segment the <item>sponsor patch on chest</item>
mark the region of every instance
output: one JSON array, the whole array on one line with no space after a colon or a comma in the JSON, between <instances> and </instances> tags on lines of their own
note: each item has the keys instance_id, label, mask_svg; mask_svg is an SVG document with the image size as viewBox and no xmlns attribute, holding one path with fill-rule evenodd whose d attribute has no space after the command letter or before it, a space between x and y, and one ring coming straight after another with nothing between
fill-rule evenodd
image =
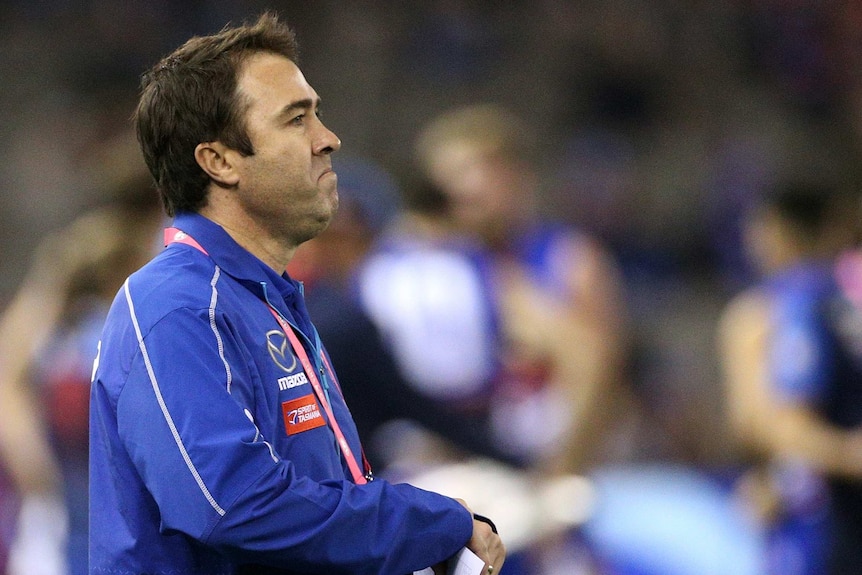
<instances>
[{"instance_id":1,"label":"sponsor patch on chest","mask_svg":"<svg viewBox=\"0 0 862 575\"><path fill-rule=\"evenodd\" d=\"M326 422L313 393L308 395L288 401L282 403L282 408L287 436L294 435L298 433L326 425Z\"/></svg>"}]
</instances>

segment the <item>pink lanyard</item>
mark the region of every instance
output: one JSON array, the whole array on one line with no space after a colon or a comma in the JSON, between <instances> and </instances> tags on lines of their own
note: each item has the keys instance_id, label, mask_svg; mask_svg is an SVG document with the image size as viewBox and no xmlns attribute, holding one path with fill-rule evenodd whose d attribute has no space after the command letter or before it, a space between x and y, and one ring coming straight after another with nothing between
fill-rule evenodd
<instances>
[{"instance_id":1,"label":"pink lanyard","mask_svg":"<svg viewBox=\"0 0 862 575\"><path fill-rule=\"evenodd\" d=\"M278 322L291 344L302 365L318 399L324 408L335 436L356 484L366 484L366 478L360 469L358 464L348 443L342 432L315 372L314 367L311 363L301 343L288 322L278 314L276 310L269 306L272 314Z\"/></svg>"},{"instance_id":2,"label":"pink lanyard","mask_svg":"<svg viewBox=\"0 0 862 575\"><path fill-rule=\"evenodd\" d=\"M305 350L289 323L267 302L270 311L284 332L301 363L319 401L323 406L329 421L332 430L340 447L355 483L360 485L366 483L371 475L371 467L363 455L363 461L366 473L362 472L352 451L335 417L330 404L317 376L316 371ZM184 232L176 228L166 228L164 238L164 242L166 246L172 243L180 243L192 246L208 256L206 250L193 238ZM327 368L334 378L334 373L322 351L321 356Z\"/></svg>"}]
</instances>

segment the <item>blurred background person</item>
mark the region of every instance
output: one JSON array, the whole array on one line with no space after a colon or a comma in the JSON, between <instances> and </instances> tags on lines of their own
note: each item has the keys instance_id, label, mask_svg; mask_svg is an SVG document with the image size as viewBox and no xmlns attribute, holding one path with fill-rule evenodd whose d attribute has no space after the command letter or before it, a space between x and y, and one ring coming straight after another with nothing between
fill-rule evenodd
<instances>
[{"instance_id":1,"label":"blurred background person","mask_svg":"<svg viewBox=\"0 0 862 575\"><path fill-rule=\"evenodd\" d=\"M366 271L363 295L366 305L416 386L433 399L477 401L490 415L493 432L501 447L534 468L550 473L582 473L599 462L614 459L621 401L625 397L626 323L621 280L609 253L585 233L541 217L538 208L539 175L533 162L535 140L530 130L513 112L487 103L444 112L427 125L417 139L417 167L446 207L437 232L449 248L473 258L476 274L457 284L453 273L412 279L417 290L446 290L451 293L435 302L430 294L416 312L426 316L474 318L468 330L447 335L443 321L435 325L441 332L423 332L419 320L408 325L406 312L384 321L384 308L392 303L392 294L403 288ZM441 373L444 368L458 377L447 382ZM418 285L420 281L437 282L436 288ZM473 286L472 298L461 297Z\"/></svg>"},{"instance_id":2,"label":"blurred background person","mask_svg":"<svg viewBox=\"0 0 862 575\"><path fill-rule=\"evenodd\" d=\"M18 291L0 318L0 384L8 395L13 390L26 402L21 409L10 398L10 417L2 426L7 466L17 477L22 504L10 566L12 574L37 573L84 575L88 570L88 413L90 380L101 330L108 307L125 278L153 255L157 249L162 220L158 198L141 159L123 157L120 138L111 141L100 181L108 187L104 201L76 216L70 223L42 238ZM56 499L32 496L34 491L55 495Z\"/></svg>"},{"instance_id":3,"label":"blurred background person","mask_svg":"<svg viewBox=\"0 0 862 575\"><path fill-rule=\"evenodd\" d=\"M847 289L859 288L861 277L849 259L837 259L853 247L859 214L859 195L829 181L823 170L812 169L809 177L771 186L747 215L744 238L746 253L763 279L728 302L719 324L719 354L722 361L729 419L739 446L752 463L739 480L739 492L767 533L767 568L770 575L803 575L852 573L862 564L862 354L861 307L847 297Z\"/></svg>"}]
</instances>

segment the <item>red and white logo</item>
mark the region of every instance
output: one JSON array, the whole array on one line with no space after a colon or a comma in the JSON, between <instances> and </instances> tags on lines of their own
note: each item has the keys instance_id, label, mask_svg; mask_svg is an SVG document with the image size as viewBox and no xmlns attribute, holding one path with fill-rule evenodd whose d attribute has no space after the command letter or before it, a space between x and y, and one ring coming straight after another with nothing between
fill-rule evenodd
<instances>
[{"instance_id":1,"label":"red and white logo","mask_svg":"<svg viewBox=\"0 0 862 575\"><path fill-rule=\"evenodd\" d=\"M313 393L308 395L282 403L282 408L284 419L286 432L288 436L326 425L326 422Z\"/></svg>"}]
</instances>

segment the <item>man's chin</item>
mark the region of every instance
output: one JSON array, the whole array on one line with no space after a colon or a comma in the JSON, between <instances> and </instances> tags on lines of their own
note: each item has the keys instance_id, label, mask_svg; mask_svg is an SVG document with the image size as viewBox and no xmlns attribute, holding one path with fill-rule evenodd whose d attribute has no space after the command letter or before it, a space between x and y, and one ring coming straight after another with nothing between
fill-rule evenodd
<instances>
[{"instance_id":1,"label":"man's chin","mask_svg":"<svg viewBox=\"0 0 862 575\"><path fill-rule=\"evenodd\" d=\"M337 198L332 208L328 214L321 214L317 219L317 223L316 230L312 233L315 237L327 229L330 225L334 218L338 208L338 203Z\"/></svg>"}]
</instances>

